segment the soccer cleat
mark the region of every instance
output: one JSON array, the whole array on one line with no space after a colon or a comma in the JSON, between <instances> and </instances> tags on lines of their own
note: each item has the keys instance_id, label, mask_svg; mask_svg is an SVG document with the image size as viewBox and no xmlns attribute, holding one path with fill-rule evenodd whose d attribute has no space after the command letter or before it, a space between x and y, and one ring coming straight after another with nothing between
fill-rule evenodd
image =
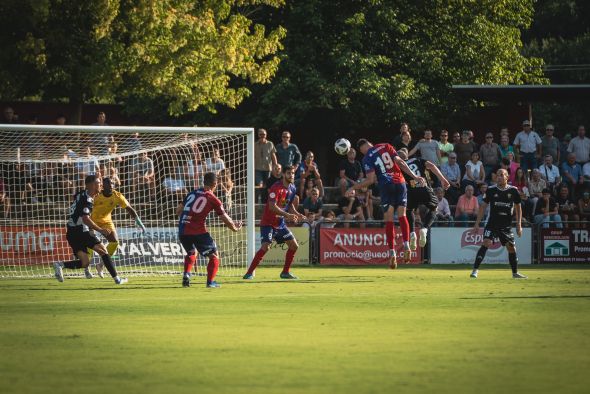
<instances>
[{"instance_id":1,"label":"soccer cleat","mask_svg":"<svg viewBox=\"0 0 590 394\"><path fill-rule=\"evenodd\" d=\"M474 269L470 275L471 278L478 278L478 270L476 270Z\"/></svg>"},{"instance_id":2,"label":"soccer cleat","mask_svg":"<svg viewBox=\"0 0 590 394\"><path fill-rule=\"evenodd\" d=\"M63 270L63 266L62 263L58 262L56 262L55 264L54 262L55 278L60 282L64 282Z\"/></svg>"},{"instance_id":3,"label":"soccer cleat","mask_svg":"<svg viewBox=\"0 0 590 394\"><path fill-rule=\"evenodd\" d=\"M280 274L280 278L283 279L288 279L295 280L299 278L295 276L289 272L283 272Z\"/></svg>"},{"instance_id":4,"label":"soccer cleat","mask_svg":"<svg viewBox=\"0 0 590 394\"><path fill-rule=\"evenodd\" d=\"M86 268L85 269L85 273L84 271L86 279L92 279L94 277L92 273L90 271L88 267Z\"/></svg>"},{"instance_id":5,"label":"soccer cleat","mask_svg":"<svg viewBox=\"0 0 590 394\"><path fill-rule=\"evenodd\" d=\"M406 264L410 263L411 257L411 250L409 249L407 249L402 252L402 261L405 265Z\"/></svg>"},{"instance_id":6,"label":"soccer cleat","mask_svg":"<svg viewBox=\"0 0 590 394\"><path fill-rule=\"evenodd\" d=\"M397 259L396 254L394 250L391 250L390 253L389 264L389 268L392 269L396 269L397 267Z\"/></svg>"},{"instance_id":7,"label":"soccer cleat","mask_svg":"<svg viewBox=\"0 0 590 394\"><path fill-rule=\"evenodd\" d=\"M254 274L248 274L248 273L244 275L243 278L243 279L248 280L252 280L254 276L252 275Z\"/></svg>"},{"instance_id":8,"label":"soccer cleat","mask_svg":"<svg viewBox=\"0 0 590 394\"><path fill-rule=\"evenodd\" d=\"M528 277L518 272L515 273L513 273L512 276L514 279L528 279Z\"/></svg>"},{"instance_id":9,"label":"soccer cleat","mask_svg":"<svg viewBox=\"0 0 590 394\"><path fill-rule=\"evenodd\" d=\"M97 273L100 278L104 278L104 264L101 262L100 262L96 264L96 267Z\"/></svg>"},{"instance_id":10,"label":"soccer cleat","mask_svg":"<svg viewBox=\"0 0 590 394\"><path fill-rule=\"evenodd\" d=\"M220 284L215 281L210 281L212 282L208 282L206 286L208 288L220 288L221 286L221 284Z\"/></svg>"},{"instance_id":11,"label":"soccer cleat","mask_svg":"<svg viewBox=\"0 0 590 394\"><path fill-rule=\"evenodd\" d=\"M120 285L128 283L128 279L126 278L118 278L114 280L117 285Z\"/></svg>"},{"instance_id":12,"label":"soccer cleat","mask_svg":"<svg viewBox=\"0 0 590 394\"><path fill-rule=\"evenodd\" d=\"M428 229L426 228L422 228L421 230L420 228L419 245L422 248L426 246L427 242L428 233Z\"/></svg>"},{"instance_id":13,"label":"soccer cleat","mask_svg":"<svg viewBox=\"0 0 590 394\"><path fill-rule=\"evenodd\" d=\"M186 276L183 276L182 285L184 287L190 287L190 277Z\"/></svg>"},{"instance_id":14,"label":"soccer cleat","mask_svg":"<svg viewBox=\"0 0 590 394\"><path fill-rule=\"evenodd\" d=\"M414 252L417 248L417 238L415 232L410 233L410 234L409 246L411 251L412 249Z\"/></svg>"}]
</instances>

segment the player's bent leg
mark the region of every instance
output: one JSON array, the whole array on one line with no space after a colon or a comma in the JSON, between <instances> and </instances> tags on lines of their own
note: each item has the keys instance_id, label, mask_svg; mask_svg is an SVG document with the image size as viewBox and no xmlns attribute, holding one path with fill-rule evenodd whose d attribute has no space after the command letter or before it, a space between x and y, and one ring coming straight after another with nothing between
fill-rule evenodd
<instances>
[{"instance_id":1,"label":"player's bent leg","mask_svg":"<svg viewBox=\"0 0 590 394\"><path fill-rule=\"evenodd\" d=\"M469 277L475 278L479 277L478 276L479 267L481 264L489 247L491 247L492 243L492 240L488 238L484 238L483 242L480 248L477 253L472 272Z\"/></svg>"},{"instance_id":2,"label":"player's bent leg","mask_svg":"<svg viewBox=\"0 0 590 394\"><path fill-rule=\"evenodd\" d=\"M253 279L255 270L263 258L264 256L268 251L271 243L266 241L261 243L261 247L260 248L256 253L246 273L243 278L244 279Z\"/></svg>"},{"instance_id":3,"label":"player's bent leg","mask_svg":"<svg viewBox=\"0 0 590 394\"><path fill-rule=\"evenodd\" d=\"M222 286L214 280L219 268L219 261L218 257L215 253L211 253L208 257L209 257L209 262L207 268L207 281L206 288L218 288Z\"/></svg>"},{"instance_id":4,"label":"player's bent leg","mask_svg":"<svg viewBox=\"0 0 590 394\"><path fill-rule=\"evenodd\" d=\"M102 243L96 243L93 248L95 252L101 256L102 262L111 276L114 280L116 284L124 284L128 282L127 278L120 278L117 273L116 269L112 260L105 247Z\"/></svg>"}]
</instances>

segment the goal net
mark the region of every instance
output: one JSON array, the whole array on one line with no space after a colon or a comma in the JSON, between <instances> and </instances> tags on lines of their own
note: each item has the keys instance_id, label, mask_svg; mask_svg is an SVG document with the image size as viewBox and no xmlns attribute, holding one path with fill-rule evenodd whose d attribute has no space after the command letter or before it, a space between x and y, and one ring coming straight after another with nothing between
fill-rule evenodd
<instances>
[{"instance_id":1,"label":"goal net","mask_svg":"<svg viewBox=\"0 0 590 394\"><path fill-rule=\"evenodd\" d=\"M141 219L147 231L143 234L128 211L117 206L111 214L117 232L119 244L113 258L119 272L124 275L148 275L177 274L183 271L184 251L178 239L177 206L188 192L203 185L203 173L212 171L218 174L218 187L215 192L232 218L243 222L244 228L235 234L226 228L213 211L207 219L207 228L217 243L220 259L219 275L234 276L243 274L254 253L254 201L253 128L193 128L78 126L0 125L0 277L45 277L53 275L53 263L74 258L65 236L68 213L75 193L84 188L84 176L94 174L110 178L115 190L121 192ZM206 274L207 261L199 256L195 269L197 274ZM66 276L83 276L83 270L63 270ZM90 271L95 272L94 266L100 257L94 254Z\"/></svg>"}]
</instances>

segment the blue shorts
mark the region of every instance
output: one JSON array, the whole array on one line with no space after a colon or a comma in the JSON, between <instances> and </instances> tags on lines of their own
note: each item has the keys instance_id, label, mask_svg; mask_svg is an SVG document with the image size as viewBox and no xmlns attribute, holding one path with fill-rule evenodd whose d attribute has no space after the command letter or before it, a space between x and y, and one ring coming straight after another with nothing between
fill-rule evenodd
<instances>
[{"instance_id":1,"label":"blue shorts","mask_svg":"<svg viewBox=\"0 0 590 394\"><path fill-rule=\"evenodd\" d=\"M272 243L273 239L275 240L277 244L281 244L286 241L293 240L295 237L286 226L277 228L273 228L272 226L260 226L261 238L261 243Z\"/></svg>"},{"instance_id":2,"label":"blue shorts","mask_svg":"<svg viewBox=\"0 0 590 394\"><path fill-rule=\"evenodd\" d=\"M407 189L405 183L388 183L379 186L380 190L381 205L384 211L384 212L388 210L390 206L393 206L395 210L399 206L407 206Z\"/></svg>"},{"instance_id":3,"label":"blue shorts","mask_svg":"<svg viewBox=\"0 0 590 394\"><path fill-rule=\"evenodd\" d=\"M195 253L195 248L202 256L206 257L217 252L217 247L215 242L208 232L203 234L193 235L179 235L180 242L189 256Z\"/></svg>"}]
</instances>

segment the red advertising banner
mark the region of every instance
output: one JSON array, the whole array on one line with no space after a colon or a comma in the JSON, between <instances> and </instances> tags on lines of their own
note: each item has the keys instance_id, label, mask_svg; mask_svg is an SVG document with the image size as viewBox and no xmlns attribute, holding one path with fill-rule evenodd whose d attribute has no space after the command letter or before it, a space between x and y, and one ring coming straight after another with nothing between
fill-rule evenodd
<instances>
[{"instance_id":1,"label":"red advertising banner","mask_svg":"<svg viewBox=\"0 0 590 394\"><path fill-rule=\"evenodd\" d=\"M545 229L541 229L539 263L590 263L590 230L586 229L569 227L561 229L555 228Z\"/></svg>"},{"instance_id":2,"label":"red advertising banner","mask_svg":"<svg viewBox=\"0 0 590 394\"><path fill-rule=\"evenodd\" d=\"M389 257L387 243L384 229L380 228L320 228L319 262L323 265L384 265L389 263ZM396 250L399 257L403 249L403 244L400 230L396 229ZM412 255L410 264L417 264L422 263L422 255L419 247Z\"/></svg>"},{"instance_id":3,"label":"red advertising banner","mask_svg":"<svg viewBox=\"0 0 590 394\"><path fill-rule=\"evenodd\" d=\"M65 227L20 226L0 226L0 264L5 265L9 264L26 265L31 265L43 263L50 261L68 260L72 258L72 252L67 242L65 235L66 230Z\"/></svg>"}]
</instances>

